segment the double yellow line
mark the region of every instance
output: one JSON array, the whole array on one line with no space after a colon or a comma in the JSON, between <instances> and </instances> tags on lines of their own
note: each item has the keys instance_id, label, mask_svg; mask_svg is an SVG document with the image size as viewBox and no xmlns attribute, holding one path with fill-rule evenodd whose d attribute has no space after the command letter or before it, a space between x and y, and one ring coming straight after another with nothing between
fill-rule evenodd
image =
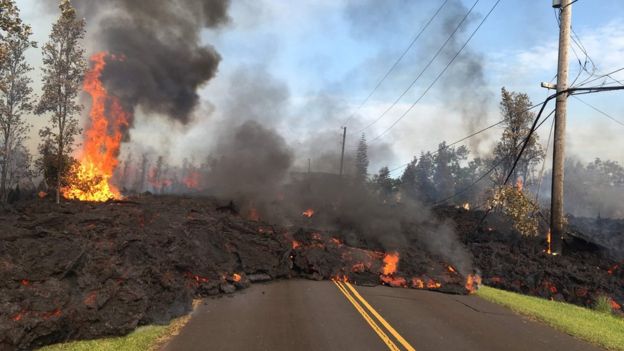
<instances>
[{"instance_id":1,"label":"double yellow line","mask_svg":"<svg viewBox=\"0 0 624 351\"><path fill-rule=\"evenodd\" d=\"M415 351L415 348L410 345L378 312L364 299L350 283L333 280L334 283L347 299L355 308L369 325L389 348L389 350L398 351L402 350L395 343L392 338L387 335L382 326L408 351ZM371 317L374 316L381 326ZM363 308L365 307L368 311L368 312Z\"/></svg>"}]
</instances>

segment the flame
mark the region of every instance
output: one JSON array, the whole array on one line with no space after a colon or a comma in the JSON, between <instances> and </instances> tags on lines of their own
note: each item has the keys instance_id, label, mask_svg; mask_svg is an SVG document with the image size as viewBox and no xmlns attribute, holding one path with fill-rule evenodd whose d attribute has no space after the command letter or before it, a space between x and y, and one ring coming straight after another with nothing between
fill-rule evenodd
<instances>
[{"instance_id":1,"label":"flame","mask_svg":"<svg viewBox=\"0 0 624 351\"><path fill-rule=\"evenodd\" d=\"M451 266L449 266L447 267L449 272L454 273L457 271Z\"/></svg>"},{"instance_id":2,"label":"flame","mask_svg":"<svg viewBox=\"0 0 624 351\"><path fill-rule=\"evenodd\" d=\"M426 287L429 289L437 289L441 287L441 283L438 282L432 279L428 279L427 282Z\"/></svg>"},{"instance_id":3,"label":"flame","mask_svg":"<svg viewBox=\"0 0 624 351\"><path fill-rule=\"evenodd\" d=\"M477 274L469 274L466 279L465 287L466 289L469 293L473 293L477 291L482 281L481 277Z\"/></svg>"},{"instance_id":4,"label":"flame","mask_svg":"<svg viewBox=\"0 0 624 351\"><path fill-rule=\"evenodd\" d=\"M240 275L236 273L235 272L232 276L232 280L235 282L237 282L241 281L241 275Z\"/></svg>"},{"instance_id":5,"label":"flame","mask_svg":"<svg viewBox=\"0 0 624 351\"><path fill-rule=\"evenodd\" d=\"M308 218L311 218L314 214L315 211L311 208L308 209L302 212L302 215Z\"/></svg>"},{"instance_id":6,"label":"flame","mask_svg":"<svg viewBox=\"0 0 624 351\"><path fill-rule=\"evenodd\" d=\"M612 309L615 310L619 310L621 309L621 305L620 305L615 301L613 299L609 299L610 304Z\"/></svg>"},{"instance_id":7,"label":"flame","mask_svg":"<svg viewBox=\"0 0 624 351\"><path fill-rule=\"evenodd\" d=\"M123 135L123 131L128 127L128 114L124 111L118 98L109 94L101 80L102 73L106 66L106 59L119 60L121 59L105 52L100 52L91 57L92 68L86 73L83 86L83 90L90 95L92 102L89 116L91 121L84 134L84 146L79 164L73 170L74 178L70 185L62 189L63 196L68 199L75 199L83 201L107 201L111 199L120 199L121 195L116 187L109 183L118 164L118 156Z\"/></svg>"},{"instance_id":8,"label":"flame","mask_svg":"<svg viewBox=\"0 0 624 351\"><path fill-rule=\"evenodd\" d=\"M296 249L300 247L301 245L301 243L296 240L293 240L292 243L292 249Z\"/></svg>"},{"instance_id":9,"label":"flame","mask_svg":"<svg viewBox=\"0 0 624 351\"><path fill-rule=\"evenodd\" d=\"M425 288L425 284L423 280L419 278L412 278L412 287L418 289L423 289Z\"/></svg>"},{"instance_id":10,"label":"flame","mask_svg":"<svg viewBox=\"0 0 624 351\"><path fill-rule=\"evenodd\" d=\"M200 177L200 173L197 171L192 170L183 179L183 183L187 188L192 189L198 189L199 187Z\"/></svg>"},{"instance_id":11,"label":"flame","mask_svg":"<svg viewBox=\"0 0 624 351\"><path fill-rule=\"evenodd\" d=\"M393 287L407 287L407 282L405 278L401 277L393 277L385 275L381 275L380 278L381 281L386 284Z\"/></svg>"},{"instance_id":12,"label":"flame","mask_svg":"<svg viewBox=\"0 0 624 351\"><path fill-rule=\"evenodd\" d=\"M25 287L26 287L30 285L30 281L26 279L22 279L20 282L21 285Z\"/></svg>"},{"instance_id":13,"label":"flame","mask_svg":"<svg viewBox=\"0 0 624 351\"><path fill-rule=\"evenodd\" d=\"M547 235L547 249L546 253L548 254L552 254L551 243L551 237L552 237L550 229L549 228Z\"/></svg>"},{"instance_id":14,"label":"flame","mask_svg":"<svg viewBox=\"0 0 624 351\"><path fill-rule=\"evenodd\" d=\"M23 317L25 313L26 312L20 312L11 317L12 320L18 322L16 321L20 321Z\"/></svg>"},{"instance_id":15,"label":"flame","mask_svg":"<svg viewBox=\"0 0 624 351\"><path fill-rule=\"evenodd\" d=\"M463 204L462 207L462 208L466 210L470 210L470 203L467 202Z\"/></svg>"},{"instance_id":16,"label":"flame","mask_svg":"<svg viewBox=\"0 0 624 351\"><path fill-rule=\"evenodd\" d=\"M38 197L42 199L44 198L48 195L47 193L43 191L39 191L37 195L38 195Z\"/></svg>"},{"instance_id":17,"label":"flame","mask_svg":"<svg viewBox=\"0 0 624 351\"><path fill-rule=\"evenodd\" d=\"M395 273L397 269L397 267L399 260L399 253L397 252L391 252L393 253L388 253L384 256L383 261L384 265L382 269L382 274L385 275L390 275Z\"/></svg>"}]
</instances>

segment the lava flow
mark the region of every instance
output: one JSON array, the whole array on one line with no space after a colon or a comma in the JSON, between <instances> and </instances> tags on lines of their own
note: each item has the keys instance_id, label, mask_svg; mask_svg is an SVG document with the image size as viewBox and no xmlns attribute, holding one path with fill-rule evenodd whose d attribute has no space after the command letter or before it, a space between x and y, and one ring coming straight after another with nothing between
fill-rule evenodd
<instances>
[{"instance_id":1,"label":"lava flow","mask_svg":"<svg viewBox=\"0 0 624 351\"><path fill-rule=\"evenodd\" d=\"M121 198L119 191L110 181L119 162L117 158L124 131L128 126L128 113L124 111L118 98L108 92L101 80L102 73L106 66L106 60L120 60L120 58L105 52L101 52L93 55L90 59L92 67L86 74L83 86L83 90L90 95L92 101L89 116L89 123L84 134L84 145L79 163L74 169L70 184L62 190L63 196L68 199L75 199L83 201L95 201L100 202Z\"/></svg>"}]
</instances>

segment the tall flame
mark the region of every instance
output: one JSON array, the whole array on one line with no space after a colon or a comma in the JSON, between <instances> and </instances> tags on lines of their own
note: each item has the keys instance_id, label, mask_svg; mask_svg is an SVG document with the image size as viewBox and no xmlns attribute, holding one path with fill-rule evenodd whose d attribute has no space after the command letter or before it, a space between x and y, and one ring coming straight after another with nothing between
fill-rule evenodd
<instances>
[{"instance_id":1,"label":"tall flame","mask_svg":"<svg viewBox=\"0 0 624 351\"><path fill-rule=\"evenodd\" d=\"M92 101L89 116L89 123L84 135L84 146L79 164L74 171L74 176L70 185L62 190L64 198L75 199L83 201L104 201L121 198L119 191L110 181L118 164L118 156L124 130L128 127L128 113L124 111L118 98L109 94L101 80L102 73L106 66L106 59L119 60L123 59L105 52L101 52L93 55L90 59L92 67L86 74L83 86L83 90L90 95Z\"/></svg>"}]
</instances>

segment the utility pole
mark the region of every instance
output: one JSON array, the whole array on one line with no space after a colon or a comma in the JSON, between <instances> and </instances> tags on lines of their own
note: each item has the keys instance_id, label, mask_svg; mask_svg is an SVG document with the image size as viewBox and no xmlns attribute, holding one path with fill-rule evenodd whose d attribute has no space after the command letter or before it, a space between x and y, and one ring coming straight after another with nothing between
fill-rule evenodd
<instances>
[{"instance_id":1,"label":"utility pole","mask_svg":"<svg viewBox=\"0 0 624 351\"><path fill-rule=\"evenodd\" d=\"M570 40L572 0L555 0L552 4L559 4L560 9L560 25L557 82L557 91L555 116L552 183L551 208L551 246L553 255L562 254L562 239L564 223L564 211L563 207L564 197L564 174L566 118L568 93L560 93L568 89L568 72L569 66L568 53Z\"/></svg>"},{"instance_id":2,"label":"utility pole","mask_svg":"<svg viewBox=\"0 0 624 351\"><path fill-rule=\"evenodd\" d=\"M344 158L345 146L346 136L346 132L347 126L343 127L342 149L341 153L340 170L340 176L341 178L343 174Z\"/></svg>"}]
</instances>

